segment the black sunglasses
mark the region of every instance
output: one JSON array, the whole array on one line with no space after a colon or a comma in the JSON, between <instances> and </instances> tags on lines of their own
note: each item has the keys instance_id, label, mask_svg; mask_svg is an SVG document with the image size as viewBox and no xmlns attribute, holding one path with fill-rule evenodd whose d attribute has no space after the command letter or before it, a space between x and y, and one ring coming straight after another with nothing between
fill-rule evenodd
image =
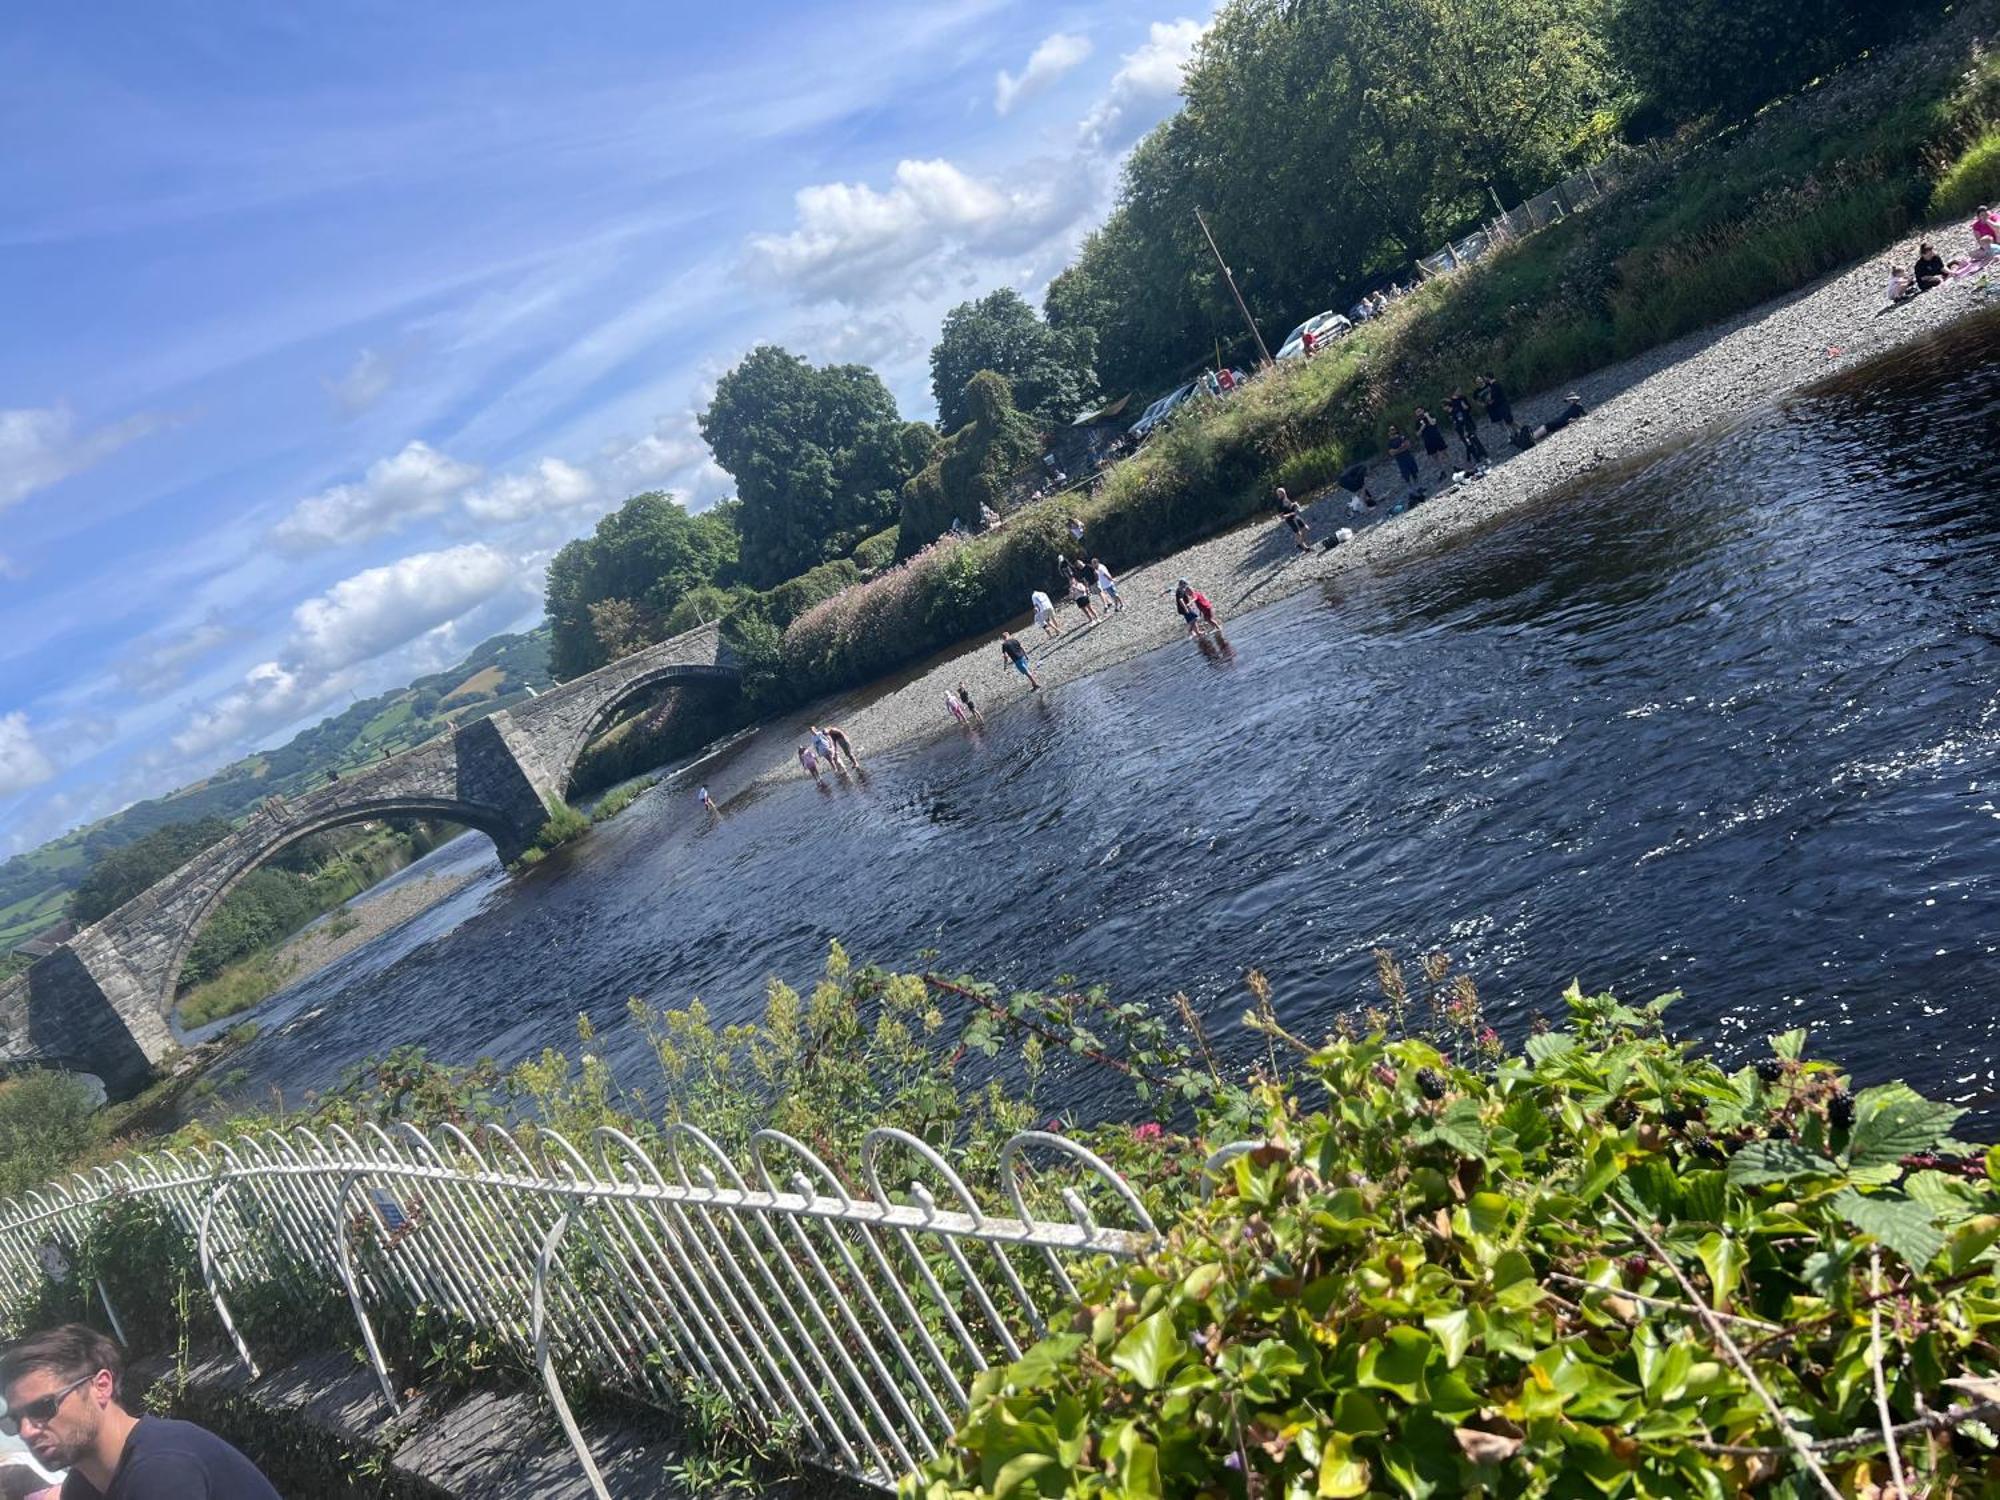
<instances>
[{"instance_id":1,"label":"black sunglasses","mask_svg":"<svg viewBox=\"0 0 2000 1500\"><path fill-rule=\"evenodd\" d=\"M38 1427L47 1424L56 1414L64 1400L75 1391L95 1378L95 1371L72 1382L58 1391L35 1399L0 1416L0 1432L8 1436L18 1436L21 1421L33 1421Z\"/></svg>"}]
</instances>

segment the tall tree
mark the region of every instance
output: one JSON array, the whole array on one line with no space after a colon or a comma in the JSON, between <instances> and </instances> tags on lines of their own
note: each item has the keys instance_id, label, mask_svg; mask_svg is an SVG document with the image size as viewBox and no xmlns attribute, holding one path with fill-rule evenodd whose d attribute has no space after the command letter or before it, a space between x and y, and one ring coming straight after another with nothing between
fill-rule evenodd
<instances>
[{"instance_id":1,"label":"tall tree","mask_svg":"<svg viewBox=\"0 0 2000 1500\"><path fill-rule=\"evenodd\" d=\"M767 345L756 348L718 383L714 398L698 421L717 462L735 478L740 502L741 564L746 581L765 588L827 559L844 555L860 540L894 521L901 484L914 469L910 443L890 392L873 371L858 365L816 367L780 348Z\"/></svg>"},{"instance_id":2,"label":"tall tree","mask_svg":"<svg viewBox=\"0 0 2000 1500\"><path fill-rule=\"evenodd\" d=\"M959 403L968 413L965 425L937 443L929 463L904 486L898 540L898 555L911 556L945 532L956 518L976 528L982 504L999 508L1006 480L1033 461L1039 446L1035 424L1015 407L1006 379L992 371L980 371L970 379Z\"/></svg>"},{"instance_id":3,"label":"tall tree","mask_svg":"<svg viewBox=\"0 0 2000 1500\"><path fill-rule=\"evenodd\" d=\"M1608 31L1612 55L1653 107L1655 125L1666 126L1714 111L1738 116L1794 88L1890 34L1916 14L1944 9L1936 0L1618 0Z\"/></svg>"},{"instance_id":4,"label":"tall tree","mask_svg":"<svg viewBox=\"0 0 2000 1500\"><path fill-rule=\"evenodd\" d=\"M972 420L966 394L969 382L982 370L1000 375L1012 389L1013 405L1047 430L1077 417L1095 391L1095 333L1088 327L1051 328L1012 288L1001 288L982 298L960 304L947 314L930 359L933 392L938 405L940 428L949 434Z\"/></svg>"},{"instance_id":5,"label":"tall tree","mask_svg":"<svg viewBox=\"0 0 2000 1500\"><path fill-rule=\"evenodd\" d=\"M229 822L213 817L191 822L166 824L137 840L102 857L70 896L70 916L81 925L92 924L231 832Z\"/></svg>"},{"instance_id":6,"label":"tall tree","mask_svg":"<svg viewBox=\"0 0 2000 1500\"><path fill-rule=\"evenodd\" d=\"M691 515L667 493L647 491L599 521L592 536L571 541L551 561L546 580L545 607L551 626L550 666L557 678L568 679L610 660L592 609L610 599L632 605L632 632L619 637L627 650L650 639L637 624L664 619L687 591L730 579L739 544L733 523L735 508L723 504L699 515Z\"/></svg>"}]
</instances>

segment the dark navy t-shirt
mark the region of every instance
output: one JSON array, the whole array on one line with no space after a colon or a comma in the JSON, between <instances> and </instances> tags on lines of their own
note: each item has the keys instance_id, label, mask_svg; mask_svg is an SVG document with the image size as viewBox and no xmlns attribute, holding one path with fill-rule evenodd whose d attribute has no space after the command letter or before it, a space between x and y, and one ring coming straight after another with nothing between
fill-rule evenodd
<instances>
[{"instance_id":1,"label":"dark navy t-shirt","mask_svg":"<svg viewBox=\"0 0 2000 1500\"><path fill-rule=\"evenodd\" d=\"M72 1472L64 1483L61 1500L281 1500L276 1491L248 1459L220 1438L193 1423L145 1416L133 1428L107 1491L101 1493L80 1474Z\"/></svg>"}]
</instances>

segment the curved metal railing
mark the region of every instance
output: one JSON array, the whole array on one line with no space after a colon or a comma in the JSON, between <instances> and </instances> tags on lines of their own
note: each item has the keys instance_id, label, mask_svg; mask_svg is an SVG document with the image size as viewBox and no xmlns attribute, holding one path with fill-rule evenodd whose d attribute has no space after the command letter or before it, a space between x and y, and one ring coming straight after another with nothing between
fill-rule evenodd
<instances>
[{"instance_id":1,"label":"curved metal railing","mask_svg":"<svg viewBox=\"0 0 2000 1500\"><path fill-rule=\"evenodd\" d=\"M370 1312L434 1305L487 1332L534 1364L596 1496L609 1494L569 1409L559 1371L581 1372L639 1399L669 1405L691 1380L726 1391L741 1421L792 1439L809 1462L884 1487L938 1452L966 1409L973 1376L1022 1352L1077 1295L1071 1268L1095 1256L1135 1257L1157 1242L1157 1230L1135 1193L1106 1162L1069 1138L1038 1131L1013 1136L997 1158L1001 1208L980 1198L932 1146L901 1130L879 1128L863 1138L858 1189L800 1140L769 1129L752 1137L742 1164L693 1125L667 1126L650 1152L625 1133L601 1127L582 1149L554 1131L440 1126L428 1135L408 1125L263 1132L188 1155L168 1151L112 1164L0 1203L0 1295L15 1304L72 1260L105 1204L143 1195L187 1232L224 1329L253 1377L258 1359L229 1308L232 1294L279 1277L343 1290L391 1414L399 1400Z\"/></svg>"}]
</instances>

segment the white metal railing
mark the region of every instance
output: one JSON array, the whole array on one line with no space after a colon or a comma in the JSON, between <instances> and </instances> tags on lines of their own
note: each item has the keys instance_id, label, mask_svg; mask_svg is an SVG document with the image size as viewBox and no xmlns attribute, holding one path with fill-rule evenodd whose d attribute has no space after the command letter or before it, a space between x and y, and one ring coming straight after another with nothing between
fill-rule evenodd
<instances>
[{"instance_id":1,"label":"white metal railing","mask_svg":"<svg viewBox=\"0 0 2000 1500\"><path fill-rule=\"evenodd\" d=\"M268 1132L187 1156L168 1151L108 1166L0 1204L0 1293L13 1305L70 1262L105 1204L138 1195L152 1199L195 1240L202 1279L244 1365L257 1376L257 1358L230 1313L229 1296L262 1281L303 1274L344 1290L391 1414L399 1402L369 1311L432 1304L491 1333L532 1361L596 1496L609 1495L562 1392L559 1364L640 1399L670 1405L689 1380L711 1382L752 1426L791 1432L808 1461L882 1487L939 1452L966 1409L972 1376L1020 1354L1077 1295L1070 1271L1080 1259L1137 1256L1158 1241L1153 1221L1129 1186L1097 1155L1058 1134L1027 1131L1008 1140L997 1161L1005 1212L984 1204L934 1148L904 1131L878 1128L863 1139L858 1190L798 1139L770 1130L752 1137L743 1171L711 1138L687 1124L666 1127L651 1155L620 1131L597 1129L587 1155L555 1132L441 1126L430 1135L405 1126ZM1061 1217L1039 1217L1033 1205L1059 1204ZM889 1180L911 1173L900 1194Z\"/></svg>"}]
</instances>

